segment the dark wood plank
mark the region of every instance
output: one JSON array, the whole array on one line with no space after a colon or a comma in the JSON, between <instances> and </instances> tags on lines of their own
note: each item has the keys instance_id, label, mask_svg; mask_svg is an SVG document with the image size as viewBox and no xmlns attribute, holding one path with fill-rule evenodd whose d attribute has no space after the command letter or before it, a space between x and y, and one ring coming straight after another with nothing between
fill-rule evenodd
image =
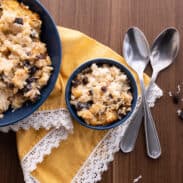
<instances>
[{"instance_id":1,"label":"dark wood plank","mask_svg":"<svg viewBox=\"0 0 183 183\"><path fill-rule=\"evenodd\" d=\"M182 9L183 5L183 1L177 0L165 0L161 1L157 0L122 0L124 1L118 0L79 0L75 1L71 0L40 0L47 7L57 24L67 27L79 30L91 36L101 42L109 46L121 55L122 41L125 31L131 26L138 26L144 31L151 44L158 33L167 26L175 26L179 29L182 39L183 31L182 21L183 13ZM120 152L116 154L114 162L110 164L108 171L104 173L101 183L132 183L133 179L140 175L143 177L139 182L144 183L183 183L183 152L183 125L176 115L176 109L170 101L170 99L167 94L168 90L174 90L177 84L182 81L182 75L181 73L183 68L181 64L183 55L183 53L180 52L175 64L161 74L158 80L158 83L164 91L164 95L162 99L158 101L153 111L161 142L163 152L162 157L158 160L150 160L146 155L143 128L141 131L134 152L127 154L123 154ZM2 183L23 182L23 179L16 152L15 135L11 133L12 134L0 134L0 179Z\"/></svg>"},{"instance_id":2,"label":"dark wood plank","mask_svg":"<svg viewBox=\"0 0 183 183\"><path fill-rule=\"evenodd\" d=\"M0 133L0 182L5 183L23 183L23 177L21 168L19 162L16 149L16 141L15 134L11 132L11 133L6 134Z\"/></svg>"}]
</instances>

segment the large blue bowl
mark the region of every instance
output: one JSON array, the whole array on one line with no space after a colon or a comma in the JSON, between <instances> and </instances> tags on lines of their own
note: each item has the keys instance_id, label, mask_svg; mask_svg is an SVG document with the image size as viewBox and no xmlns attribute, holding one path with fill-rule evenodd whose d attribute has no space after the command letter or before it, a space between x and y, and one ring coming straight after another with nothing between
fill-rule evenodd
<instances>
[{"instance_id":1,"label":"large blue bowl","mask_svg":"<svg viewBox=\"0 0 183 183\"><path fill-rule=\"evenodd\" d=\"M26 6L27 4L31 10L38 13L40 16L43 23L42 26L41 40L46 43L48 49L48 53L51 58L53 67L54 67L54 70L47 85L41 90L41 97L36 103L32 103L30 102L25 105L19 109L13 112L12 111L11 109L4 113L4 118L0 119L0 126L4 126L12 124L17 122L23 119L31 114L39 108L47 98L53 89L57 79L60 70L61 60L61 47L60 38L55 24L48 12L39 1L35 0L19 0L19 2L23 2Z\"/></svg>"},{"instance_id":2,"label":"large blue bowl","mask_svg":"<svg viewBox=\"0 0 183 183\"><path fill-rule=\"evenodd\" d=\"M127 121L128 118L130 117L134 110L136 106L138 96L138 92L136 82L132 74L129 70L128 68L116 61L110 59L102 58L98 58L86 62L78 67L72 74L69 79L67 83L65 95L66 101L67 106L70 112L74 119L82 125L88 128L92 129L101 130L105 130L113 128ZM70 102L71 96L71 92L72 82L79 73L86 68L92 65L94 63L101 65L99 64L106 64L113 65L117 67L123 72L126 74L130 82L132 94L133 96L132 107L131 107L132 109L127 115L120 120L116 121L115 122L110 124L104 125L95 126L87 124L83 119L78 116L75 108Z\"/></svg>"}]
</instances>

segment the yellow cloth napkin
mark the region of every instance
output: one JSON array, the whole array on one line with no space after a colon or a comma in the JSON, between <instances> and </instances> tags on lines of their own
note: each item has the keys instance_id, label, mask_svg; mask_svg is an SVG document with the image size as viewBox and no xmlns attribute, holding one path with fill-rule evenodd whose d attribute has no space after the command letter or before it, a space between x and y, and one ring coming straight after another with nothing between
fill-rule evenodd
<instances>
[{"instance_id":1,"label":"yellow cloth napkin","mask_svg":"<svg viewBox=\"0 0 183 183\"><path fill-rule=\"evenodd\" d=\"M54 148L51 153L45 153L46 156L40 160L36 167L30 168L32 180L35 179L42 183L67 183L71 182L98 144L103 139L107 132L105 131L97 131L88 129L81 126L76 122L73 122L74 124L73 134L68 136L67 140L61 142L59 146L57 143L58 148ZM65 87L67 80L75 68L79 66L82 63L90 59L101 57L111 58L116 60L122 63L127 66L127 65L122 57L107 47L102 44L78 31L73 30L65 28L58 27L59 32L61 37L62 45L62 64L59 77L54 90L50 96L44 104L39 110L41 111L48 110L53 110L61 108L63 109L66 108L64 94ZM32 155L32 150L35 146L41 142L41 141L52 129L48 131L44 129L41 129L37 131L33 129L27 130L19 130L17 133L17 145L19 157L21 162L26 159L28 155ZM132 72L137 80L137 75L132 71ZM147 82L149 78L145 77L145 81ZM24 171L24 176L26 173ZM24 170L26 167L23 167Z\"/></svg>"}]
</instances>

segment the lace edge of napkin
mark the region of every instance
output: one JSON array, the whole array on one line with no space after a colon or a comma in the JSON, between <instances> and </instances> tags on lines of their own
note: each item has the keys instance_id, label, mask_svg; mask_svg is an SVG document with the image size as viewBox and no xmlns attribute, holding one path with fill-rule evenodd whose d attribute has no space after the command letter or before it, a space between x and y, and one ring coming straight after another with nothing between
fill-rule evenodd
<instances>
[{"instance_id":1,"label":"lace edge of napkin","mask_svg":"<svg viewBox=\"0 0 183 183\"><path fill-rule=\"evenodd\" d=\"M24 181L27 183L37 183L39 182L36 178L31 175L31 172L35 170L37 167L37 165L43 161L45 156L51 154L51 152L53 148L57 148L63 140L67 139L69 133L72 133L72 128L69 129L69 130L64 127L60 127L59 129L54 129L50 130L46 136L42 139L32 148L30 152L27 153L21 161L21 166L23 171L24 177Z\"/></svg>"},{"instance_id":2,"label":"lace edge of napkin","mask_svg":"<svg viewBox=\"0 0 183 183\"><path fill-rule=\"evenodd\" d=\"M60 109L52 110L46 111L48 110L42 111L37 111L33 113L33 114L21 121L15 124L0 128L0 131L6 133L10 131L11 130L16 132L20 129L27 130L31 128L35 128L33 129L38 130L41 128L48 130L52 128L56 128L57 129L61 127L62 126L69 130L71 127L72 129L72 124L70 115L67 109L61 108Z\"/></svg>"},{"instance_id":3,"label":"lace edge of napkin","mask_svg":"<svg viewBox=\"0 0 183 183\"><path fill-rule=\"evenodd\" d=\"M74 178L73 177L72 183L93 183L97 182L101 180L102 173L108 169L108 164L113 161L114 157L114 154L119 151L119 144L122 137L129 123L133 120L133 116L132 116L127 123L109 131L106 135L101 141L98 145L93 151L89 157L85 162L78 172ZM157 98L159 98L163 95L163 91L156 85L154 84L151 88L149 93L151 94L148 97L148 103L150 107L153 107ZM139 104L136 109L136 111L137 111Z\"/></svg>"},{"instance_id":4,"label":"lace edge of napkin","mask_svg":"<svg viewBox=\"0 0 183 183\"><path fill-rule=\"evenodd\" d=\"M31 175L31 172L36 169L37 165L42 162L45 156L50 154L53 148L57 148L59 146L60 142L66 139L71 132L72 134L73 128L72 120L68 110L63 108L59 109L46 111L37 111L27 118L16 124L1 128L0 127L0 131L5 132L7 132L11 130L16 131L20 129L28 130L31 127L37 130L41 128L45 129L50 130L45 137L38 142L24 157L21 161L21 166L23 171L25 183L38 183L38 179L37 181L36 178Z\"/></svg>"},{"instance_id":5,"label":"lace edge of napkin","mask_svg":"<svg viewBox=\"0 0 183 183\"><path fill-rule=\"evenodd\" d=\"M96 147L94 150L73 179L71 183L93 183L101 180L101 176L103 172L107 170L108 163L112 161L114 155L119 149L119 143L121 139L128 124L130 123L133 116L131 116L127 123L109 131L106 135ZM37 166L37 164L43 161L45 156L51 154L52 149L58 147L61 141L67 138L70 128L70 132L73 127L68 128L61 127L57 129L53 129L39 142L33 148L23 159L21 163L24 175L24 179L26 183L37 183L39 182L36 178L31 175L31 172L35 170ZM152 94L148 98L148 102L151 107L153 107L155 102L157 98L160 98L163 94L162 90L156 85L153 85L150 92ZM69 114L69 118L64 119L68 124L68 119L72 120L71 119ZM64 111L69 112L65 108ZM70 122L71 126L72 126L72 122ZM60 116L63 120L62 115ZM53 114L53 118L54 116L56 114ZM137 110L138 106L136 109ZM51 111L46 111L49 112ZM134 113L135 115L135 110Z\"/></svg>"}]
</instances>

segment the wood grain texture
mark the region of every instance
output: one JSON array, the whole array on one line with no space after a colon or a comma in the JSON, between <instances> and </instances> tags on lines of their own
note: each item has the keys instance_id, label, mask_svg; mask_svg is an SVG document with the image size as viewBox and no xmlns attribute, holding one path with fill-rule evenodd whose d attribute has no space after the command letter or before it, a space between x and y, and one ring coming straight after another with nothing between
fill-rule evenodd
<instances>
[{"instance_id":1,"label":"wood grain texture","mask_svg":"<svg viewBox=\"0 0 183 183\"><path fill-rule=\"evenodd\" d=\"M161 30L168 26L174 26L179 29L182 40L183 30L183 25L182 21L183 13L183 1L179 0L113 0L40 0L50 12L57 24L70 28L76 29L81 31L109 46L121 55L122 42L125 31L131 26L138 26L144 31L151 44L153 40ZM157 82L164 91L164 97L157 102L156 106L153 110L154 117L156 121L156 125L158 130L163 152L161 158L158 160L152 160L147 157L146 154L143 129L141 129L134 152L127 154L123 154L120 152L115 155L115 160L109 166L109 170L103 174L101 183L132 183L134 178L142 174L142 179L138 182L143 183L183 183L183 177L183 123L177 118L175 106L171 103L167 93L170 90L174 90L177 84L183 81L182 73L183 71L182 61L183 55L183 51L180 52L175 64L161 74ZM9 134L0 134L0 182L7 183L19 183L23 182L23 179L16 152L15 135L11 133ZM182 49L182 44L180 49Z\"/></svg>"}]
</instances>

